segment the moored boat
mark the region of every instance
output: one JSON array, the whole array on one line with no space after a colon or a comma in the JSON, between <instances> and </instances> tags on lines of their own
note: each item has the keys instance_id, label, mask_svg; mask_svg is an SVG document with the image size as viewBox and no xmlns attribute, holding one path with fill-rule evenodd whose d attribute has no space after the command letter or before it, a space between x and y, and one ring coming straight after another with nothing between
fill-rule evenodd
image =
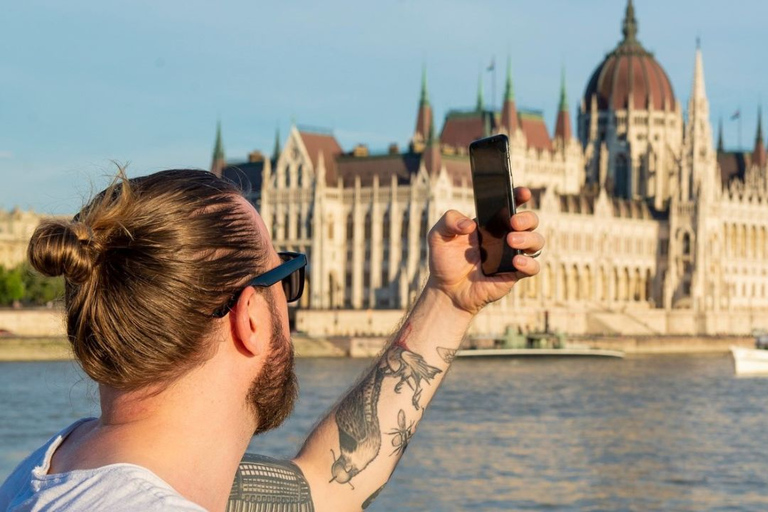
<instances>
[{"instance_id":1,"label":"moored boat","mask_svg":"<svg viewBox=\"0 0 768 512\"><path fill-rule=\"evenodd\" d=\"M762 347L768 346L768 339L765 339L766 335L756 336L756 348L748 348L735 346L731 346L730 350L734 360L735 372L736 375L768 375L768 349Z\"/></svg>"}]
</instances>

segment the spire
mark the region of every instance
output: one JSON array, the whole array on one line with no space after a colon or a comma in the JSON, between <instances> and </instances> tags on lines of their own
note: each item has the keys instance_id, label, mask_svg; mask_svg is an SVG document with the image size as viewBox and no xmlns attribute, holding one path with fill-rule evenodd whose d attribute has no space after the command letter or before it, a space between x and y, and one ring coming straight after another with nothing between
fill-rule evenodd
<instances>
[{"instance_id":1,"label":"spire","mask_svg":"<svg viewBox=\"0 0 768 512\"><path fill-rule=\"evenodd\" d=\"M508 58L504 102L503 102L501 118L501 125L507 132L510 136L518 127L518 122L511 73L511 58Z\"/></svg>"},{"instance_id":2,"label":"spire","mask_svg":"<svg viewBox=\"0 0 768 512\"><path fill-rule=\"evenodd\" d=\"M483 93L482 72L479 76L478 85L478 91L477 98L476 111L481 112L484 110L484 97Z\"/></svg>"},{"instance_id":3,"label":"spire","mask_svg":"<svg viewBox=\"0 0 768 512\"><path fill-rule=\"evenodd\" d=\"M572 136L570 119L565 80L565 69L563 66L561 81L560 102L555 131L555 139L561 139L564 141L570 140Z\"/></svg>"},{"instance_id":4,"label":"spire","mask_svg":"<svg viewBox=\"0 0 768 512\"><path fill-rule=\"evenodd\" d=\"M694 101L699 100L706 100L706 95L703 62L700 40L700 38L697 38L695 62L694 77L692 92L692 98Z\"/></svg>"},{"instance_id":5,"label":"spire","mask_svg":"<svg viewBox=\"0 0 768 512\"><path fill-rule=\"evenodd\" d=\"M724 152L723 129L723 124L722 115L719 120L718 133L718 141L717 152L720 153Z\"/></svg>"},{"instance_id":6,"label":"spire","mask_svg":"<svg viewBox=\"0 0 768 512\"><path fill-rule=\"evenodd\" d=\"M224 150L222 141L221 130L221 125L220 121L217 121L217 127L215 145L213 155L213 160L215 161L224 158Z\"/></svg>"},{"instance_id":7,"label":"spire","mask_svg":"<svg viewBox=\"0 0 768 512\"><path fill-rule=\"evenodd\" d=\"M426 65L422 69L421 90L415 130L412 140L412 147L417 148L417 152L422 150L420 148L434 136L434 132L431 105L430 107L427 85Z\"/></svg>"},{"instance_id":8,"label":"spire","mask_svg":"<svg viewBox=\"0 0 768 512\"><path fill-rule=\"evenodd\" d=\"M280 138L280 134L279 127L276 127L275 137L275 141L274 146L272 158L274 161L278 160L281 152Z\"/></svg>"},{"instance_id":9,"label":"spire","mask_svg":"<svg viewBox=\"0 0 768 512\"><path fill-rule=\"evenodd\" d=\"M752 159L753 164L761 168L766 166L768 160L763 138L762 121L762 104L758 108L758 118L757 131Z\"/></svg>"},{"instance_id":10,"label":"spire","mask_svg":"<svg viewBox=\"0 0 768 512\"><path fill-rule=\"evenodd\" d=\"M226 163L221 133L221 125L220 121L217 121L217 127L216 138L211 167L211 172L221 178L224 167L226 167Z\"/></svg>"},{"instance_id":11,"label":"spire","mask_svg":"<svg viewBox=\"0 0 768 512\"><path fill-rule=\"evenodd\" d=\"M569 109L567 95L565 73L565 66L563 66L561 73L561 87L560 96L559 111L568 111Z\"/></svg>"},{"instance_id":12,"label":"spire","mask_svg":"<svg viewBox=\"0 0 768 512\"><path fill-rule=\"evenodd\" d=\"M514 101L514 92L511 74L511 58L508 58L506 80L504 101L506 102L510 101Z\"/></svg>"},{"instance_id":13,"label":"spire","mask_svg":"<svg viewBox=\"0 0 768 512\"><path fill-rule=\"evenodd\" d=\"M638 30L638 24L636 18L632 0L628 0L628 1L622 27L622 32L624 36L624 42L636 42L636 37Z\"/></svg>"}]
</instances>

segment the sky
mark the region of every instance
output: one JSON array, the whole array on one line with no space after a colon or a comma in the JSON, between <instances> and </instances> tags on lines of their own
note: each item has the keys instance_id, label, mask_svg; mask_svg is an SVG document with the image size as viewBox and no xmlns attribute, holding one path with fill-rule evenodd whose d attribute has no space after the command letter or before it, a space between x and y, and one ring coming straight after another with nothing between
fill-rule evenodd
<instances>
[{"instance_id":1,"label":"sky","mask_svg":"<svg viewBox=\"0 0 768 512\"><path fill-rule=\"evenodd\" d=\"M439 122L449 109L473 107L481 74L487 103L500 104L507 61L511 61L517 107L542 110L551 130L555 120L563 66L573 120L590 75L619 40L626 0L399 0L372 2L349 1L157 0L110 1L77 0L5 2L0 28L0 210L18 207L46 213L73 213L115 173L115 164L127 165L129 177L173 167L209 168L217 124L220 120L227 160L241 161L254 149L271 152L278 128L283 141L292 124L331 128L346 151L361 142L376 150L395 142L404 147L414 131L422 68L426 65L431 103ZM696 39L700 36L713 125L723 116L727 148L739 146L738 127L742 124L742 146L752 147L762 91L768 91L765 26L768 4L762 0L635 0L640 40L669 74L677 99L686 105L691 87ZM729 120L740 109L741 121ZM495 75L485 69L495 61Z\"/></svg>"}]
</instances>

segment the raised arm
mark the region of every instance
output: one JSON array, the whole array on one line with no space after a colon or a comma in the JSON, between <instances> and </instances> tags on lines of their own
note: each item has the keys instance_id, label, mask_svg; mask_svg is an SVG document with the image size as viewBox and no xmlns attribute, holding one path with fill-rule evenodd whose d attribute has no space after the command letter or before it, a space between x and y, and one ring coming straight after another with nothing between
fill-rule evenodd
<instances>
[{"instance_id":1,"label":"raised arm","mask_svg":"<svg viewBox=\"0 0 768 512\"><path fill-rule=\"evenodd\" d=\"M429 232L430 276L424 290L393 340L373 365L312 432L294 461L300 467L308 481L316 511L358 511L367 507L386 483L406 448L424 412L451 363L473 317L486 305L506 295L518 280L539 273L539 263L527 256L515 256L516 273L490 277L484 276L480 268L480 254L475 222L455 211L448 211ZM538 226L538 218L531 212L522 212L511 218L513 230L507 240L512 247L532 253L542 248L544 241L540 234L531 232ZM519 188L515 192L518 205L530 199L529 189Z\"/></svg>"}]
</instances>

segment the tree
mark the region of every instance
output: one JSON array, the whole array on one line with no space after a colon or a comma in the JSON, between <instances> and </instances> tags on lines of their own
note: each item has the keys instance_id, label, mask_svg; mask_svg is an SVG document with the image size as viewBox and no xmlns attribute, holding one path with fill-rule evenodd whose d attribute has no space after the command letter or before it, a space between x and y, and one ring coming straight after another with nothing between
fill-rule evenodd
<instances>
[{"instance_id":1,"label":"tree","mask_svg":"<svg viewBox=\"0 0 768 512\"><path fill-rule=\"evenodd\" d=\"M25 296L26 290L21 268L20 266L10 270L0 267L0 305L8 306L22 300Z\"/></svg>"}]
</instances>

